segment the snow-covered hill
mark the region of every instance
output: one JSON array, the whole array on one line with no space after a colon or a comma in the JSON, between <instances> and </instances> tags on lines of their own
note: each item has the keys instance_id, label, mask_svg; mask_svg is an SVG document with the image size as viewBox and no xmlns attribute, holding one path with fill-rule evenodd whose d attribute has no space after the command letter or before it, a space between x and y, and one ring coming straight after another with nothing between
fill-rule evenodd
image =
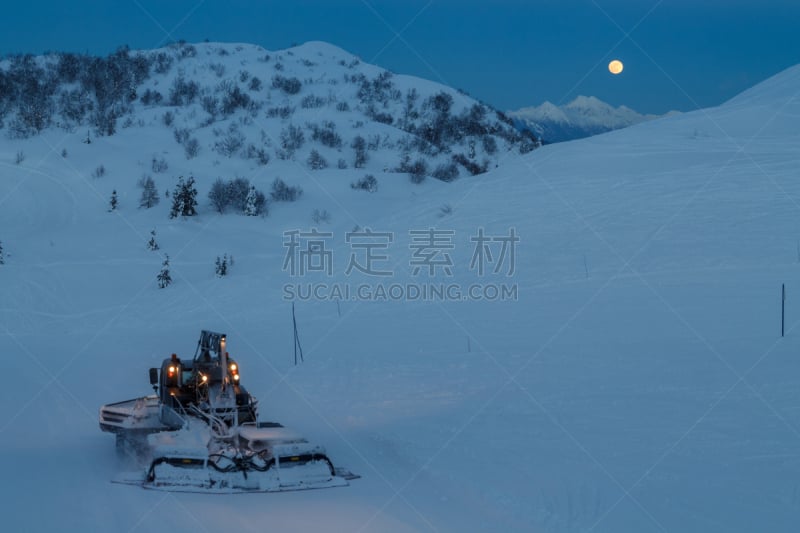
<instances>
[{"instance_id":1,"label":"snow-covered hill","mask_svg":"<svg viewBox=\"0 0 800 533\"><path fill-rule=\"evenodd\" d=\"M616 108L594 97L578 96L572 101L562 106L557 106L549 102L536 106L523 108L506 113L515 121L519 129L529 131L547 143L560 142L582 138L630 126L641 122L658 118L656 115L643 115L623 105Z\"/></svg>"},{"instance_id":2,"label":"snow-covered hill","mask_svg":"<svg viewBox=\"0 0 800 533\"><path fill-rule=\"evenodd\" d=\"M343 146L347 168L309 169L304 154L282 159L273 151L266 166L238 155L228 158L213 148L235 122L253 143L253 131L272 128L265 107L249 125L245 113L209 124L200 103L174 110L173 125L188 128L201 147L192 159L163 120L165 108L134 105L131 124L84 144L87 128L49 127L26 139L0 139L0 240L5 264L0 265L0 346L5 376L0 392L0 470L5 481L0 507L8 531L262 531L267 528L283 531L794 531L800 517L800 381L797 249L800 67L794 67L717 108L651 121L590 139L542 147L526 155L508 149L495 170L446 183L432 178L413 184L405 173L382 171L398 163L397 147L371 151L368 166L357 170ZM285 423L325 446L333 461L364 476L347 488L266 495L216 496L154 492L108 483L118 469L113 438L97 429L98 406L148 393L147 370L172 353L191 355L201 328L225 331L247 388L259 398L263 416ZM276 176L304 191L295 202L271 202L267 216L246 216L231 209L220 215L206 196L215 179L245 178L267 193ZM173 191L178 177L194 175L199 193L198 216L169 218L171 197L149 208L139 207L142 174L152 176L159 192ZM288 266L292 231L322 231L333 268L294 276ZM392 272L390 277L347 271L353 257L362 265L368 251L346 235L358 228L391 234L372 249L375 270ZM296 298L297 322L306 362L293 365L290 290L310 284L323 288L312 298ZM450 299L412 297L410 287L455 286ZM362 298L329 300L330 288L363 286ZM155 280L168 254L174 283L160 290ZM215 258L224 254L236 258L226 277L215 277ZM787 286L786 337L780 338L780 284ZM370 171L379 186L373 193L350 187ZM493 287L516 287L516 299L491 298ZM295 123L314 122L313 111L297 106ZM184 64L185 81L212 75ZM502 249L516 235L514 269ZM439 240L433 250L420 244L432 228ZM424 258L445 259L450 260L415 271ZM151 230L155 230L160 250L147 250ZM118 207L109 213L111 191L117 191ZM290 97L273 94L273 107ZM157 87L167 93L172 82L165 79ZM479 273L475 253L487 266Z\"/></svg>"},{"instance_id":3,"label":"snow-covered hill","mask_svg":"<svg viewBox=\"0 0 800 533\"><path fill-rule=\"evenodd\" d=\"M394 74L379 67L363 63L356 57L328 43L313 42L278 52L269 52L255 45L210 43L178 44L157 50L133 52L124 48L102 59L72 54L54 54L39 57L19 56L0 62L0 132L11 138L31 138L50 127L84 136L113 136L125 130L141 134L156 126L171 131L188 161L207 151L219 160L232 159L231 166L267 166L271 160L293 161L313 170L330 167L341 169L353 167L373 172L391 171L412 174L417 182L430 175L445 181L486 172L512 151L527 153L539 144L532 136L519 133L506 116L450 88L419 78Z\"/></svg>"}]
</instances>

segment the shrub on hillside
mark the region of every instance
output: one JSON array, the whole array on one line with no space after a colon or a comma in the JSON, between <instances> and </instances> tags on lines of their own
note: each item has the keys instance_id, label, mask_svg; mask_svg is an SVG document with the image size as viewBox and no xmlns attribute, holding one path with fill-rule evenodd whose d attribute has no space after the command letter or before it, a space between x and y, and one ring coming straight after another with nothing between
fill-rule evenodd
<instances>
[{"instance_id":1,"label":"shrub on hillside","mask_svg":"<svg viewBox=\"0 0 800 533\"><path fill-rule=\"evenodd\" d=\"M310 169L315 170L320 170L328 167L328 163L324 158L316 149L312 149L308 158L307 163Z\"/></svg>"},{"instance_id":2,"label":"shrub on hillside","mask_svg":"<svg viewBox=\"0 0 800 533\"><path fill-rule=\"evenodd\" d=\"M280 178L276 178L273 183L270 195L274 201L287 202L295 202L302 194L302 188L295 186L289 186Z\"/></svg>"},{"instance_id":3,"label":"shrub on hillside","mask_svg":"<svg viewBox=\"0 0 800 533\"><path fill-rule=\"evenodd\" d=\"M372 175L368 174L363 177L355 182L351 183L351 188L358 190L363 190L371 193L377 191L378 185L377 179Z\"/></svg>"},{"instance_id":4,"label":"shrub on hillside","mask_svg":"<svg viewBox=\"0 0 800 533\"><path fill-rule=\"evenodd\" d=\"M229 208L237 212L252 216L266 214L267 208L266 194L256 189L246 178L238 177L231 180L225 181L219 178L212 184L208 197L212 205L219 213L223 213Z\"/></svg>"},{"instance_id":5,"label":"shrub on hillside","mask_svg":"<svg viewBox=\"0 0 800 533\"><path fill-rule=\"evenodd\" d=\"M299 93L301 89L302 84L298 78L294 77L288 78L281 75L275 75L272 79L272 86L277 89L279 89L285 93L291 95Z\"/></svg>"},{"instance_id":6,"label":"shrub on hillside","mask_svg":"<svg viewBox=\"0 0 800 533\"><path fill-rule=\"evenodd\" d=\"M438 165L434 171L432 172L432 176L442 181L450 182L458 178L459 174L458 168L453 162Z\"/></svg>"}]
</instances>

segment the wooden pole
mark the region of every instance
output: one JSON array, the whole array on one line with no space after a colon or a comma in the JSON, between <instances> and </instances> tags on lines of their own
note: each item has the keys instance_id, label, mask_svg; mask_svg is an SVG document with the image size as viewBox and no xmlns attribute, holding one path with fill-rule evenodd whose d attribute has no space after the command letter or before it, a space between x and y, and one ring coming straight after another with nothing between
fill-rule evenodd
<instances>
[{"instance_id":1,"label":"wooden pole","mask_svg":"<svg viewBox=\"0 0 800 533\"><path fill-rule=\"evenodd\" d=\"M785 301L786 299L785 284L782 284L782 302L781 331L781 336L784 337L785 325Z\"/></svg>"},{"instance_id":2,"label":"wooden pole","mask_svg":"<svg viewBox=\"0 0 800 533\"><path fill-rule=\"evenodd\" d=\"M294 302L292 302L292 308L293 330L293 334L294 356L294 365L297 366L297 331L296 327L295 308Z\"/></svg>"}]
</instances>

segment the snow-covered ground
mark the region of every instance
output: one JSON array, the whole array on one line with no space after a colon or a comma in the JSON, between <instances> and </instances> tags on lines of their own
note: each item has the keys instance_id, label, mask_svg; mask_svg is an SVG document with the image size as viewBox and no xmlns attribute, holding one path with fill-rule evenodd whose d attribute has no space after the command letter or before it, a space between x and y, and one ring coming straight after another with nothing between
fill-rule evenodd
<instances>
[{"instance_id":1,"label":"snow-covered ground","mask_svg":"<svg viewBox=\"0 0 800 533\"><path fill-rule=\"evenodd\" d=\"M204 200L212 180L223 174L210 150L187 162L169 130L157 125L133 127L83 145L84 133L52 129L32 139L0 142L0 235L6 263L0 266L0 344L5 378L0 389L0 470L4 479L0 508L7 531L427 531L795 531L800 517L800 332L799 238L800 68L794 67L719 108L662 119L582 141L541 148L525 156L508 153L497 170L447 184L431 179L414 186L405 174L378 173L379 190L371 194L349 187L363 173L329 169L310 173L303 165L277 161L247 176L265 189L277 173L305 190L298 203L272 205L268 218L216 213ZM108 482L118 469L113 438L97 429L98 406L148 393L147 369L172 352L190 356L202 328L226 332L246 385L261 401L262 416L285 423L325 446L334 462L364 476L346 488L275 494L218 496L154 492ZM395 233L382 266L393 267L392 283L429 282L410 268L410 230L454 230L453 278L439 272L432 282L517 284L517 301L367 302L300 301L295 304L305 363L293 365L291 303L282 298L285 283L319 281L349 285L376 280L344 274L351 248L344 235L356 226ZM310 230L312 209L326 209L332 218L319 229L332 232L333 276L298 279L284 271L284 230ZM161 190L173 188L177 175L195 173L201 198L199 217L169 220L169 199L150 209L138 209L137 181L155 153L169 161L169 173L155 176ZM482 226L487 235L519 234L514 276L469 271L474 236ZM169 253L174 283L161 291L154 280L163 259ZM214 277L214 259L225 253L236 259L228 277ZM787 284L787 335L780 338L780 284ZM146 250L150 230L156 229L160 252ZM106 211L114 188L121 199L117 212ZM90 177L100 163L108 169L105 177Z\"/></svg>"}]
</instances>

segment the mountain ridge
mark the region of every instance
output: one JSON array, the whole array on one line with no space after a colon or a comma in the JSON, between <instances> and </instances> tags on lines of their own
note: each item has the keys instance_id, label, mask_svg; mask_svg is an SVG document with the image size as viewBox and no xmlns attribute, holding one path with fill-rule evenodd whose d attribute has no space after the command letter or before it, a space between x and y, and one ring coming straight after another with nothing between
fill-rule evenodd
<instances>
[{"instance_id":1,"label":"mountain ridge","mask_svg":"<svg viewBox=\"0 0 800 533\"><path fill-rule=\"evenodd\" d=\"M68 132L89 128L95 136L112 136L122 128L134 128L159 122L175 131L176 141L187 149L187 160L201 150L217 151L224 157L242 157L268 163L268 159L315 159L315 166L352 164L349 149L360 151L357 167L369 166L369 151L392 150L399 156L387 168L415 175L418 180L430 175L448 182L460 176L480 174L499 162L503 153L511 150L530 151L539 145L531 134L520 134L505 114L440 83L395 73L367 63L338 47L321 41L313 41L274 53L256 45L236 43L178 43L154 50L132 51L124 47L104 58L59 52L44 56L15 56L0 63L0 132L11 138L26 139L52 127Z\"/></svg>"},{"instance_id":2,"label":"mountain ridge","mask_svg":"<svg viewBox=\"0 0 800 533\"><path fill-rule=\"evenodd\" d=\"M593 96L580 95L561 107L547 101L538 106L524 107L506 114L512 118L519 129L530 131L546 143L569 141L611 131L658 118L660 115L641 114L624 105L615 107Z\"/></svg>"}]
</instances>

